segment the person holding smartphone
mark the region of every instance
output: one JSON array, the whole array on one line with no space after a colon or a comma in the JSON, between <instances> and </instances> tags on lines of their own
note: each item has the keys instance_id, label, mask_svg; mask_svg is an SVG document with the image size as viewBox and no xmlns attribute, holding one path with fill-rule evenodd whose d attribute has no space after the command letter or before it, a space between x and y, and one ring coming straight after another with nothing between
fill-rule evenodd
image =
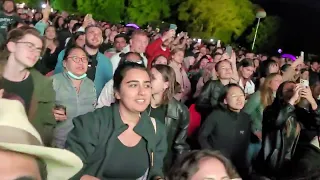
<instances>
[{"instance_id":1,"label":"person holding smartphone","mask_svg":"<svg viewBox=\"0 0 320 180\"><path fill-rule=\"evenodd\" d=\"M80 47L74 47L67 51L64 58L63 64L66 70L64 72L57 74L53 76L53 86L56 93L56 104L53 111L55 118L58 123L54 130L53 147L64 148L68 133L73 129L72 119L80 115L93 111L96 104L96 92L93 81L88 78L86 73L88 68L88 58L84 50Z\"/></svg>"},{"instance_id":2,"label":"person holding smartphone","mask_svg":"<svg viewBox=\"0 0 320 180\"><path fill-rule=\"evenodd\" d=\"M297 84L291 81L286 81L281 84L278 89L273 103L269 106L267 106L263 113L262 130L262 147L257 158L256 167L257 172L270 178L279 178L289 176L292 174L291 166L296 152L298 152L299 144L310 143L317 133L314 129L319 129L320 119L320 109L312 95L311 91L309 87L305 87L299 83ZM302 108L298 105L302 98L306 99L308 106L307 108Z\"/></svg>"},{"instance_id":3,"label":"person holding smartphone","mask_svg":"<svg viewBox=\"0 0 320 180\"><path fill-rule=\"evenodd\" d=\"M156 57L161 56L163 56L168 59L170 56L170 46L174 38L176 32L175 29L171 29L163 33L162 37L157 39L148 45L146 49L146 53L148 60L148 67L150 68L152 64Z\"/></svg>"}]
</instances>

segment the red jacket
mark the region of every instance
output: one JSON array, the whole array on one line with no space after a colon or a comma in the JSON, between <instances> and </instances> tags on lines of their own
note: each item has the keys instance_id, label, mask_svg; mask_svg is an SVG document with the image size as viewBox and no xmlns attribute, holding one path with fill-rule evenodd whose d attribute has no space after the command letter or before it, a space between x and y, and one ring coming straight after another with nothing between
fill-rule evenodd
<instances>
[{"instance_id":1,"label":"red jacket","mask_svg":"<svg viewBox=\"0 0 320 180\"><path fill-rule=\"evenodd\" d=\"M148 66L150 69L153 60L160 55L161 55L167 58L167 60L170 56L170 49L168 48L166 48L165 52L161 47L161 46L163 42L161 38L158 38L158 39L149 44L146 49L146 54L148 61Z\"/></svg>"}]
</instances>

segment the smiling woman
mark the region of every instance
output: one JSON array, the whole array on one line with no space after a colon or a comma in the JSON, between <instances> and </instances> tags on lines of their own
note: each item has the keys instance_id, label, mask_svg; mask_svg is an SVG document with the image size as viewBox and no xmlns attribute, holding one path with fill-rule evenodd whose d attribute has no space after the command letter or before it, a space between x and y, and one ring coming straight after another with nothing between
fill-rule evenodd
<instances>
[{"instance_id":1,"label":"smiling woman","mask_svg":"<svg viewBox=\"0 0 320 180\"><path fill-rule=\"evenodd\" d=\"M74 128L69 134L66 145L68 149L76 154L81 158L83 162L87 162L82 171L73 178L77 180L81 178L88 177L88 174L101 179L137 179L141 180L152 179L158 180L163 178L163 159L166 154L167 147L166 136L166 131L164 125L150 118L146 110L150 103L151 95L151 82L149 74L144 65L132 62L127 62L119 66L115 72L113 80L114 82L114 90L117 101L109 107L105 106L90 113L78 117L73 120Z\"/></svg>"}]
</instances>

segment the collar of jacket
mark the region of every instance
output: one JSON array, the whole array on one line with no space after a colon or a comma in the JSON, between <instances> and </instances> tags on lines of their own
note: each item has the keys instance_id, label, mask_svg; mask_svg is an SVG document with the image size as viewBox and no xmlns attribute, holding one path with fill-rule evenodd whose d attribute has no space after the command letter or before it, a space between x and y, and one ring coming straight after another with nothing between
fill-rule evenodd
<instances>
[{"instance_id":1,"label":"collar of jacket","mask_svg":"<svg viewBox=\"0 0 320 180\"><path fill-rule=\"evenodd\" d=\"M179 103L176 99L172 98L172 100L170 100L167 106L166 112L166 116L173 119L178 119L179 117L180 112Z\"/></svg>"},{"instance_id":2,"label":"collar of jacket","mask_svg":"<svg viewBox=\"0 0 320 180\"><path fill-rule=\"evenodd\" d=\"M147 142L148 146L150 149L154 149L156 145L155 143L156 141L156 137L155 130L150 118L147 113L146 110L139 115L141 116L139 121L135 127L133 128L134 132L135 132L144 138ZM115 133L116 131L119 135L128 128L128 124L127 126L122 120L120 116L119 108L119 104L118 103L114 103L112 106L113 115L114 121L114 125Z\"/></svg>"},{"instance_id":3,"label":"collar of jacket","mask_svg":"<svg viewBox=\"0 0 320 180\"><path fill-rule=\"evenodd\" d=\"M53 89L52 86L52 80L44 76L38 71L34 69L29 69L29 71L33 81L33 84L34 88L32 96L29 110L28 115L29 120L33 120L38 112L38 103L41 102L48 103L53 102L55 98L55 94Z\"/></svg>"},{"instance_id":4,"label":"collar of jacket","mask_svg":"<svg viewBox=\"0 0 320 180\"><path fill-rule=\"evenodd\" d=\"M36 96L37 101L44 102L51 102L54 98L55 100L55 94L53 91L52 84L52 80L44 76L39 72L36 70L32 68L33 69L29 69L31 77L32 77L34 85L34 92L33 94L35 98ZM47 89L50 88L51 86L51 89Z\"/></svg>"}]
</instances>

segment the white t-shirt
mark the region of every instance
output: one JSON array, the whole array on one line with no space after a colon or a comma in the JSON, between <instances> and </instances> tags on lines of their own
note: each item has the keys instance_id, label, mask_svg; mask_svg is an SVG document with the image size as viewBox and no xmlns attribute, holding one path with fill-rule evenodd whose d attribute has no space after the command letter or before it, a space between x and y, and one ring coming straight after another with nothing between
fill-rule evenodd
<instances>
[{"instance_id":1,"label":"white t-shirt","mask_svg":"<svg viewBox=\"0 0 320 180\"><path fill-rule=\"evenodd\" d=\"M247 81L244 88L243 83L241 79L239 81L239 86L243 88L245 92L245 94L251 95L252 94L255 92L255 85L252 80Z\"/></svg>"}]
</instances>

